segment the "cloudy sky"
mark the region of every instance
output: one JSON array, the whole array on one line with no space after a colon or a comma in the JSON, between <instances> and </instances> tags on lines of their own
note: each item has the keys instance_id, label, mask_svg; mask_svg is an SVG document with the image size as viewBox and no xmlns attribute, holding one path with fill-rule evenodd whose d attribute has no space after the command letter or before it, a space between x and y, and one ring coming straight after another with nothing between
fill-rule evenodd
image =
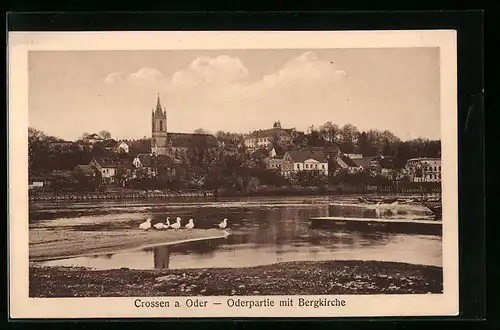
<instances>
[{"instance_id":1,"label":"cloudy sky","mask_svg":"<svg viewBox=\"0 0 500 330\"><path fill-rule=\"evenodd\" d=\"M396 49L269 50L204 51L200 50L140 51L38 51L29 53L29 125L49 134L72 140L78 138L84 132L107 130L116 138L138 138L151 135L150 120L158 92L167 113L168 130L172 132L190 132L201 127L213 132L220 130L245 133L251 130L271 127L274 121L280 120L283 127L294 127L302 131L313 125L318 126L328 121L341 125L350 123L362 130L369 129L390 130L402 139L422 137L434 139L440 138L439 99L439 48L400 48Z\"/></svg>"}]
</instances>

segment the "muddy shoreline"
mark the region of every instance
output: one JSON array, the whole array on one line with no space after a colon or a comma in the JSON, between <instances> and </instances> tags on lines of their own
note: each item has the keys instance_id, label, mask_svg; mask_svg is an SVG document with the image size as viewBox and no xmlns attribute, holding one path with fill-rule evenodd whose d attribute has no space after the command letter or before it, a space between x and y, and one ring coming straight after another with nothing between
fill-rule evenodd
<instances>
[{"instance_id":1,"label":"muddy shoreline","mask_svg":"<svg viewBox=\"0 0 500 330\"><path fill-rule=\"evenodd\" d=\"M129 297L174 296L249 295L309 295L332 294L414 294L443 293L443 277L442 268L438 267L391 262L367 261L321 261L319 262L290 262L246 268L226 268L163 270L135 270L129 269L99 270L71 267L53 267L29 266L29 297Z\"/></svg>"}]
</instances>

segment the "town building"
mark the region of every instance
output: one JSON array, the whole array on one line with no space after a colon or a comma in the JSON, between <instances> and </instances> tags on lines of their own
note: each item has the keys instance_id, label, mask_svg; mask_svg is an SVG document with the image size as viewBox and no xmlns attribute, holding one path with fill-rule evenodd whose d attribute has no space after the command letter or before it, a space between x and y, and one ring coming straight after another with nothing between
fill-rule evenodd
<instances>
[{"instance_id":1,"label":"town building","mask_svg":"<svg viewBox=\"0 0 500 330\"><path fill-rule=\"evenodd\" d=\"M289 175L289 172L297 172L297 166L292 169L293 166L290 164L290 160L286 161L285 158L286 153L288 152L295 157L300 157L306 155L312 155L322 161L326 159L327 166L325 166L326 171L323 171L322 162L318 168L320 172L328 174L328 172L334 168L336 163L335 158L341 153L337 146L331 145L332 146L296 148L289 145L286 149L280 146L273 147L268 152L266 149L260 148L252 153L252 157L264 159L267 169L275 170L284 175ZM313 170L316 168L310 164L304 163L300 168L302 170ZM288 164L284 166L286 162Z\"/></svg>"},{"instance_id":2,"label":"town building","mask_svg":"<svg viewBox=\"0 0 500 330\"><path fill-rule=\"evenodd\" d=\"M363 167L359 165L352 159L346 155L345 154L341 154L337 156L336 156L335 160L337 165L338 170L345 170L349 173L355 173L359 172L363 170Z\"/></svg>"},{"instance_id":3,"label":"town building","mask_svg":"<svg viewBox=\"0 0 500 330\"><path fill-rule=\"evenodd\" d=\"M103 142L104 140L102 137L95 133L91 133L93 134L90 134L85 137L84 137L83 141L88 143L93 144L100 142Z\"/></svg>"},{"instance_id":4,"label":"town building","mask_svg":"<svg viewBox=\"0 0 500 330\"><path fill-rule=\"evenodd\" d=\"M285 176L289 176L295 173L303 171L314 171L328 176L328 159L323 151L317 151L305 149L294 150L286 151L283 157L283 161L281 165L281 173Z\"/></svg>"},{"instance_id":5,"label":"town building","mask_svg":"<svg viewBox=\"0 0 500 330\"><path fill-rule=\"evenodd\" d=\"M127 153L127 155L130 151L130 147L127 143L123 141L118 141L114 147L113 147L112 151L116 153Z\"/></svg>"},{"instance_id":6,"label":"town building","mask_svg":"<svg viewBox=\"0 0 500 330\"><path fill-rule=\"evenodd\" d=\"M373 156L371 157L351 158L353 162L355 162L359 167L360 165L361 169L367 171L372 169L378 165L378 162L374 159L377 158Z\"/></svg>"},{"instance_id":7,"label":"town building","mask_svg":"<svg viewBox=\"0 0 500 330\"><path fill-rule=\"evenodd\" d=\"M96 168L92 165L76 165L73 171L73 175L76 177L82 176L86 177L93 178L97 177L98 173Z\"/></svg>"},{"instance_id":8,"label":"town building","mask_svg":"<svg viewBox=\"0 0 500 330\"><path fill-rule=\"evenodd\" d=\"M441 158L414 158L408 160L405 167L405 171L409 178L413 182L441 182Z\"/></svg>"},{"instance_id":9,"label":"town building","mask_svg":"<svg viewBox=\"0 0 500 330\"><path fill-rule=\"evenodd\" d=\"M165 108L162 109L159 94L158 96L156 109L153 109L151 123L152 132L151 143L151 154L154 155L176 157L192 148L203 148L212 149L217 148L218 144L215 136L208 134L175 133L169 133L167 130L167 113Z\"/></svg>"},{"instance_id":10,"label":"town building","mask_svg":"<svg viewBox=\"0 0 500 330\"><path fill-rule=\"evenodd\" d=\"M97 169L100 173L102 179L104 183L115 183L115 177L119 175L123 175L125 177L130 177L132 172L133 167L132 163L129 158L93 158L89 164Z\"/></svg>"},{"instance_id":11,"label":"town building","mask_svg":"<svg viewBox=\"0 0 500 330\"><path fill-rule=\"evenodd\" d=\"M363 155L361 154L356 154L350 153L352 154L346 154L346 156L353 160L356 159L362 159L363 157Z\"/></svg>"},{"instance_id":12,"label":"town building","mask_svg":"<svg viewBox=\"0 0 500 330\"><path fill-rule=\"evenodd\" d=\"M199 149L197 150L208 149L214 149L218 147L218 143L214 135L208 134L202 134L180 133L168 133L169 145L170 153L167 155L173 156L184 153L191 149L192 150Z\"/></svg>"},{"instance_id":13,"label":"town building","mask_svg":"<svg viewBox=\"0 0 500 330\"><path fill-rule=\"evenodd\" d=\"M42 177L38 177L40 178L33 178L29 181L28 188L28 189L43 188L46 183L45 184L46 180Z\"/></svg>"},{"instance_id":14,"label":"town building","mask_svg":"<svg viewBox=\"0 0 500 330\"><path fill-rule=\"evenodd\" d=\"M338 156L342 154L338 146L336 145L328 145L324 146L312 147L299 148L302 150L308 150L314 152L323 152L327 158L328 160L332 161Z\"/></svg>"},{"instance_id":15,"label":"town building","mask_svg":"<svg viewBox=\"0 0 500 330\"><path fill-rule=\"evenodd\" d=\"M292 142L293 129L285 129L281 128L281 123L278 121L273 124L273 128L269 129L261 130L254 131L248 134L244 139L244 145L248 152L252 152L259 148L269 148L275 146L275 145L286 146L290 145Z\"/></svg>"},{"instance_id":16,"label":"town building","mask_svg":"<svg viewBox=\"0 0 500 330\"><path fill-rule=\"evenodd\" d=\"M133 172L132 177L136 177L139 176L138 170L141 171L141 175L148 177L155 177L159 174L159 170L163 167L166 167L172 164L172 161L170 157L163 155L154 155L143 153L144 154L139 154L133 159L132 163L136 171Z\"/></svg>"},{"instance_id":17,"label":"town building","mask_svg":"<svg viewBox=\"0 0 500 330\"><path fill-rule=\"evenodd\" d=\"M357 158L351 158L353 162L360 166L361 170L369 172L371 176L379 175L391 179L400 178L402 174L401 171L396 171L395 158L391 156L383 156L382 155L378 156L365 157Z\"/></svg>"},{"instance_id":18,"label":"town building","mask_svg":"<svg viewBox=\"0 0 500 330\"><path fill-rule=\"evenodd\" d=\"M106 151L116 153L129 153L130 151L130 146L124 141L117 141L113 139L109 139L102 142L101 147Z\"/></svg>"},{"instance_id":19,"label":"town building","mask_svg":"<svg viewBox=\"0 0 500 330\"><path fill-rule=\"evenodd\" d=\"M395 161L394 157L388 156L379 156L374 159L377 163L378 164L377 169L380 174L381 175L387 178L394 179L395 179L394 175L396 175L395 168Z\"/></svg>"},{"instance_id":20,"label":"town building","mask_svg":"<svg viewBox=\"0 0 500 330\"><path fill-rule=\"evenodd\" d=\"M58 141L54 141L49 143L49 147L51 151L62 150L68 150L76 146L77 147L78 147L75 143L71 141L59 140Z\"/></svg>"},{"instance_id":21,"label":"town building","mask_svg":"<svg viewBox=\"0 0 500 330\"><path fill-rule=\"evenodd\" d=\"M277 147L271 149L268 154L268 157L265 158L266 168L269 169L277 171L281 173L284 160L283 158L286 152L286 150L282 148Z\"/></svg>"}]
</instances>

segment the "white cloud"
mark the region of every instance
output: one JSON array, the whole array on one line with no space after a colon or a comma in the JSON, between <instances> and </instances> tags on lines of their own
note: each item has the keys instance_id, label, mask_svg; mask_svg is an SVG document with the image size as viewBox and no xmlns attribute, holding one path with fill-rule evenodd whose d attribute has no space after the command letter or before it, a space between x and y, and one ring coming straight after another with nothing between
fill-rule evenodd
<instances>
[{"instance_id":1,"label":"white cloud","mask_svg":"<svg viewBox=\"0 0 500 330\"><path fill-rule=\"evenodd\" d=\"M160 83L164 80L164 76L159 70L152 68L147 67L143 67L136 72L130 74L127 79L130 82L137 85L152 85Z\"/></svg>"},{"instance_id":2,"label":"white cloud","mask_svg":"<svg viewBox=\"0 0 500 330\"><path fill-rule=\"evenodd\" d=\"M273 74L265 76L262 80L262 84L268 87L275 87L279 85L291 85L295 84L301 86L305 84L309 85L314 84L330 84L343 78L346 74L344 71L337 69L333 62L320 59L312 52L307 52L297 57L290 60L277 72Z\"/></svg>"},{"instance_id":3,"label":"white cloud","mask_svg":"<svg viewBox=\"0 0 500 330\"><path fill-rule=\"evenodd\" d=\"M172 110L170 114L173 123L177 121L178 125L187 124L175 117L189 114L199 126L213 121L214 114L224 112L227 120L238 123L242 113L245 113L245 120L258 126L258 121L272 112L279 118L285 118L290 113L310 111L307 109L328 107L337 99L344 96L341 82L347 74L330 61L317 57L313 52L306 52L287 61L273 73L260 77L249 79L249 71L239 58L223 55L212 57L198 57L187 66L167 78L159 70L146 67L126 76L126 81L133 86L142 86L140 94L138 89L134 89L134 102L142 101L140 108L147 98L153 100L151 106L154 106L154 96L157 91L161 93L163 105Z\"/></svg>"},{"instance_id":4,"label":"white cloud","mask_svg":"<svg viewBox=\"0 0 500 330\"><path fill-rule=\"evenodd\" d=\"M340 98L346 98L342 81L347 74L330 61L319 58L313 53L307 52L299 56L291 58L274 72L256 79L249 79L249 71L239 58L226 56L196 58L188 67L173 74L171 80L165 87L167 108L171 109L171 123L187 125L180 117L189 114L192 121L188 124L214 129L223 128L224 122L237 123L241 127L224 127L228 130L239 130L245 126L259 127L273 123L262 123L263 118L268 118L271 113L277 118L290 118L290 114L309 112L312 121L317 120L314 108L320 112L331 107ZM212 124L219 113L224 113L224 119Z\"/></svg>"},{"instance_id":5,"label":"white cloud","mask_svg":"<svg viewBox=\"0 0 500 330\"><path fill-rule=\"evenodd\" d=\"M246 97L258 94L283 90L294 92L304 89L320 89L329 88L335 83L341 80L347 75L345 71L341 70L332 62L318 58L313 52L306 52L301 55L291 59L287 62L276 72L265 76L259 80L251 82L247 80L249 74L248 70L239 58L225 55L214 57L201 56L192 61L187 68L175 72L169 80L157 69L145 67L127 76L121 73L112 73L107 76L105 81L110 84L125 80L135 85L150 87L150 86L165 87L169 90L190 92L195 87L198 93L208 90L219 97L231 94L232 97L242 96Z\"/></svg>"},{"instance_id":6,"label":"white cloud","mask_svg":"<svg viewBox=\"0 0 500 330\"><path fill-rule=\"evenodd\" d=\"M119 72L115 72L111 73L104 79L105 83L110 84L114 84L118 82L119 81L123 81L124 77L124 74Z\"/></svg>"},{"instance_id":7,"label":"white cloud","mask_svg":"<svg viewBox=\"0 0 500 330\"><path fill-rule=\"evenodd\" d=\"M199 57L192 61L187 69L178 71L172 76L172 82L174 86L183 87L193 86L202 84L225 85L240 81L246 78L248 74L248 70L243 64L240 59L225 55L221 55L217 57Z\"/></svg>"},{"instance_id":8,"label":"white cloud","mask_svg":"<svg viewBox=\"0 0 500 330\"><path fill-rule=\"evenodd\" d=\"M319 93L327 93L347 75L345 71L341 70L332 62L318 58L313 52L306 52L301 55L290 59L278 70L255 81L248 81L249 72L239 58L223 55L216 57L199 57L192 61L186 69L175 72L167 89L177 92L184 92L188 94L195 89L197 94L197 98L207 98L207 101L224 102L236 102L243 99L250 102L254 99L259 99L259 103L263 99L289 95L296 98L305 97L309 94L313 97Z\"/></svg>"}]
</instances>

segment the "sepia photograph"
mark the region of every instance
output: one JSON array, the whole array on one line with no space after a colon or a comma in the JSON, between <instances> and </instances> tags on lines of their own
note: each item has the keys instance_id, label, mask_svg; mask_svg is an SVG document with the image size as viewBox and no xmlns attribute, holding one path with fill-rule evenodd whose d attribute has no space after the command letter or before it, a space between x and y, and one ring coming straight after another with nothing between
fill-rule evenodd
<instances>
[{"instance_id":1,"label":"sepia photograph","mask_svg":"<svg viewBox=\"0 0 500 330\"><path fill-rule=\"evenodd\" d=\"M93 50L76 41L65 43L47 33L37 40L35 34L20 36L20 45L35 40L23 57L25 77L22 100L24 126L16 125L23 146L14 153L27 152L14 167L29 184L17 198L26 200L10 230L11 265L25 269L24 299L39 301L82 302L81 298L127 298L127 310L148 314L169 307L168 316L246 315L267 307L274 317L281 307L293 315L300 307L317 313L362 316L359 312L349 313L351 305L378 304L378 315L390 315L391 297L406 299L407 314L423 314L410 302L414 299L444 304L442 313L436 306L436 313L453 314L458 312L456 172L454 87L443 83L455 80L456 71L444 75L442 40L447 40L454 56L454 33L437 32L438 42L432 42L432 32L415 32L407 40L420 40L422 46L404 46L388 43L382 35L379 47L374 41L378 32L366 32L363 45L347 45L360 37L339 32L339 46L319 41L300 44L297 38L284 38L283 46L271 47L274 34L253 46L257 39L231 32L207 36L203 44L195 37L182 47L182 37L168 32L152 34L142 47L102 47L104 41L133 40L107 33ZM373 297L368 304L350 299ZM225 43L224 36L231 36L235 43ZM335 40L337 34L331 32L326 40ZM14 259L13 253L26 253Z\"/></svg>"}]
</instances>

